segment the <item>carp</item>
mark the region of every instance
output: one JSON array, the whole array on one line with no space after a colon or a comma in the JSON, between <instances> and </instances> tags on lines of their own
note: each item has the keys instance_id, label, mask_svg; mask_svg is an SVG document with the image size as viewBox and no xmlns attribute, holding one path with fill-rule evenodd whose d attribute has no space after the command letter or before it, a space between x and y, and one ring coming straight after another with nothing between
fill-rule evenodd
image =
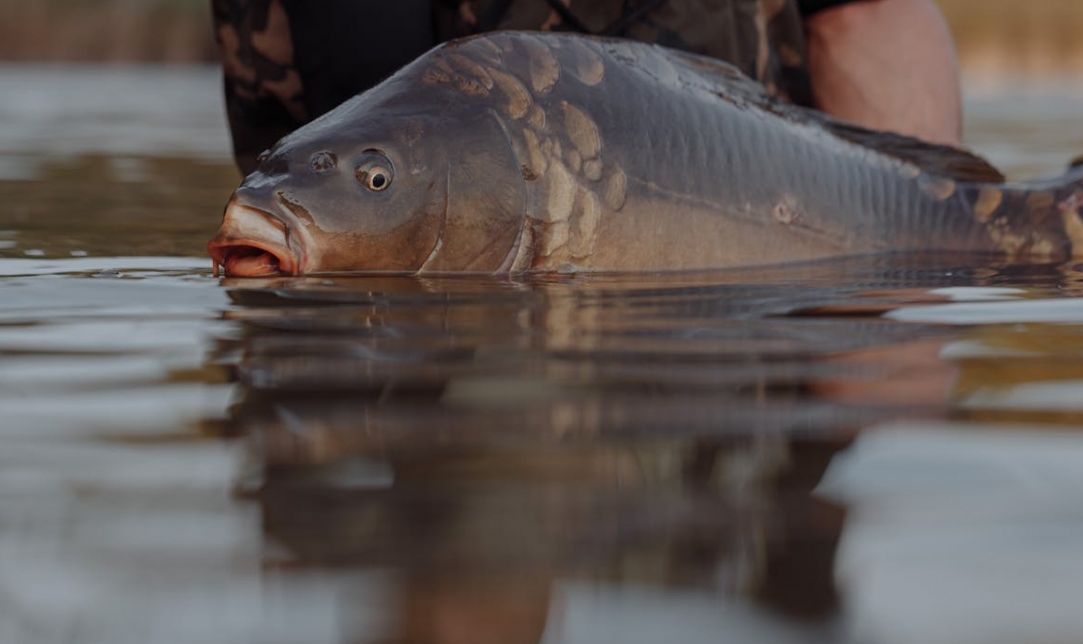
<instances>
[{"instance_id":1,"label":"carp","mask_svg":"<svg viewBox=\"0 0 1083 644\"><path fill-rule=\"evenodd\" d=\"M373 88L292 133L261 155L258 169L246 178L228 203L219 234L207 245L216 269L233 276L289 275L345 271L518 273L532 271L607 271L700 269L800 261L842 254L912 250L998 253L1022 261L1057 261L1083 254L1083 168L1075 166L1059 179L1012 185L990 164L967 151L858 127L769 97L764 88L724 62L649 44L556 33L496 32L440 45Z\"/></svg>"}]
</instances>

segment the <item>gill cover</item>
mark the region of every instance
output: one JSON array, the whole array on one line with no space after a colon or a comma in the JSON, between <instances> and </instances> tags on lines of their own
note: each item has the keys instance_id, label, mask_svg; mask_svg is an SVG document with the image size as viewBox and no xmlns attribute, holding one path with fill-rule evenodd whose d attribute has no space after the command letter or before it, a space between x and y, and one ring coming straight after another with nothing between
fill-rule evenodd
<instances>
[{"instance_id":1,"label":"gill cover","mask_svg":"<svg viewBox=\"0 0 1083 644\"><path fill-rule=\"evenodd\" d=\"M500 123L491 112L486 111L476 125L468 129L472 135L461 142L460 148L448 150L448 199L446 215L437 250L422 269L426 271L458 271L495 272L503 267L506 259L516 248L524 221L526 191L519 163Z\"/></svg>"}]
</instances>

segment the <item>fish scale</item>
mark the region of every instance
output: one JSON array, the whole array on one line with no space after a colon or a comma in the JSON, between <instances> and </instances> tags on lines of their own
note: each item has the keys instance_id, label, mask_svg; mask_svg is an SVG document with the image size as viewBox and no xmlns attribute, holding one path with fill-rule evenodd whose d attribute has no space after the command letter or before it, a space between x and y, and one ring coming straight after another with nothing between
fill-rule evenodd
<instances>
[{"instance_id":1,"label":"fish scale","mask_svg":"<svg viewBox=\"0 0 1083 644\"><path fill-rule=\"evenodd\" d=\"M433 49L383 83L284 138L266 156L229 202L218 237L208 244L212 257L232 275L342 271L471 272L678 270L800 261L839 254L902 250L981 251L1005 254L1018 261L1065 259L1083 252L1081 168L1049 182L1008 185L994 168L968 152L853 126L773 99L760 86L726 63L649 44L568 34L500 32L452 42ZM359 179L373 171L386 173L377 191Z\"/></svg>"}]
</instances>

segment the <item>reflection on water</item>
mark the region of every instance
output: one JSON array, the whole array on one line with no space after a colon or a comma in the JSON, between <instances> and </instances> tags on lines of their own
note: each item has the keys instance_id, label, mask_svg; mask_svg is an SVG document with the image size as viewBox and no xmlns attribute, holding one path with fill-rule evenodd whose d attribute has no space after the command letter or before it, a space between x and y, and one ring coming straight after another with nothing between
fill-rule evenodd
<instances>
[{"instance_id":1,"label":"reflection on water","mask_svg":"<svg viewBox=\"0 0 1083 644\"><path fill-rule=\"evenodd\" d=\"M151 139L145 153L88 147L68 155L10 140L0 159L33 159L29 172L0 179L0 642L565 643L596 642L961 642L1074 641L1083 623L1073 603L1082 592L1083 462L1083 269L1074 265L1004 266L983 257L901 256L844 259L775 268L675 275L557 276L522 279L359 277L215 281L204 258L160 257L199 253L233 179L225 157ZM980 135L993 140L1010 110L993 102ZM200 102L174 108L197 131ZM133 147L148 129L118 127L115 134ZM1034 169L1029 151L1015 156L1019 171ZM1044 158L1039 173L1058 167L1062 158ZM75 119L68 132L92 131Z\"/></svg>"},{"instance_id":2,"label":"reflection on water","mask_svg":"<svg viewBox=\"0 0 1083 644\"><path fill-rule=\"evenodd\" d=\"M0 122L13 126L0 128L0 257L46 257L138 255L198 256L204 253L208 230L213 230L239 177L229 158L229 138L217 89L218 71L208 68L0 66Z\"/></svg>"},{"instance_id":3,"label":"reflection on water","mask_svg":"<svg viewBox=\"0 0 1083 644\"><path fill-rule=\"evenodd\" d=\"M1055 176L1063 173L1069 160L1077 157L1083 149L1083 95L1077 80L1069 79L1061 82L1045 82L1033 81L1023 84L1009 84L999 83L988 86L972 86L965 89L965 104L964 139L966 144L984 156L1013 180L1020 180Z\"/></svg>"},{"instance_id":4,"label":"reflection on water","mask_svg":"<svg viewBox=\"0 0 1083 644\"><path fill-rule=\"evenodd\" d=\"M205 252L207 232L220 217L222 205L236 184L235 171L226 163L214 164L184 159L123 157L110 157L97 155L42 162L31 180L0 181L0 198L4 204L0 213L0 257L58 257L109 256L126 254L196 256ZM133 239L138 239L138 246L132 248Z\"/></svg>"},{"instance_id":5,"label":"reflection on water","mask_svg":"<svg viewBox=\"0 0 1083 644\"><path fill-rule=\"evenodd\" d=\"M163 633L162 641L408 642L751 641L966 641L972 620L1016 628L1017 639L1072 633L1080 624L1061 598L1083 590L1073 574L1079 457L1080 303L1070 296L1081 274L1071 266L994 267L982 258L892 257L824 262L775 269L671 276L545 278L514 281L367 277L218 282L190 260L10 260L0 263L3 437L0 544L18 563L0 567L10 641L145 641L131 633ZM962 592L969 597L966 611L945 609ZM1046 589L1032 586L1054 572L1060 581Z\"/></svg>"}]
</instances>

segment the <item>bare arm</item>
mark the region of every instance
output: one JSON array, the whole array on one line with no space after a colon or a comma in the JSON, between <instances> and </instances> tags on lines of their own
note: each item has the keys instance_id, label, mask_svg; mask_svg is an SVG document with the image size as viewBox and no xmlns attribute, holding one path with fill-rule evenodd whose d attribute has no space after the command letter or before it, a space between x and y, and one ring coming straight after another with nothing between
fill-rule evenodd
<instances>
[{"instance_id":1,"label":"bare arm","mask_svg":"<svg viewBox=\"0 0 1083 644\"><path fill-rule=\"evenodd\" d=\"M818 108L834 116L876 129L889 130L940 143L959 145L961 141L961 102L958 72L951 35L942 16L931 0L870 0L851 3L819 12L806 19L808 60L814 98Z\"/></svg>"}]
</instances>

